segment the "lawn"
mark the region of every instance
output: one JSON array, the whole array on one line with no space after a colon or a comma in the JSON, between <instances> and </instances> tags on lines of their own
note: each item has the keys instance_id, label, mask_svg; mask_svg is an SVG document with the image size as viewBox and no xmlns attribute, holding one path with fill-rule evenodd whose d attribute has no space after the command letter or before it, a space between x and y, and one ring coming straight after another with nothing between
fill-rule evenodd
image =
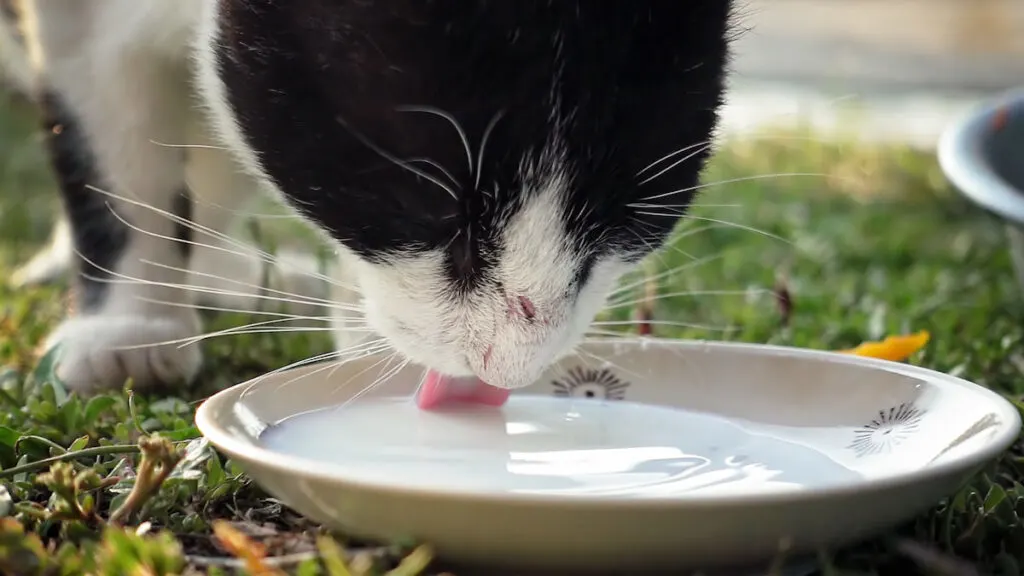
<instances>
[{"instance_id":1,"label":"lawn","mask_svg":"<svg viewBox=\"0 0 1024 576\"><path fill-rule=\"evenodd\" d=\"M711 185L673 243L650 261L655 270L684 269L661 277L653 310L656 335L761 342L825 349L845 348L892 333L929 330L932 342L909 361L958 375L1019 399L1023 390L1024 309L999 224L958 198L944 181L931 155L900 148L821 142L804 134L789 132L724 144L704 178ZM350 573L420 574L430 549L409 543L361 547L338 534L327 536L261 492L234 466L199 440L191 419L196 404L213 390L328 349L320 335L240 335L205 341L208 362L196 387L176 397L151 397L126 391L90 398L72 396L51 376L49 359L36 357L36 344L63 313L61 286L14 292L0 283L0 366L0 474L0 572L7 574L157 574L229 573L242 564L237 549L261 550L287 573L343 575L338 550L346 548ZM949 500L883 538L849 550L822 551L821 574L1020 574L1024 561L1024 489L1016 480L1024 471L1020 450L1016 448ZM0 279L45 239L54 193L29 108L0 98ZM243 316L211 317L215 328L246 322ZM260 543L261 549L239 545L241 538ZM620 309L614 315L628 319L633 311ZM779 305L783 291L790 304Z\"/></svg>"}]
</instances>

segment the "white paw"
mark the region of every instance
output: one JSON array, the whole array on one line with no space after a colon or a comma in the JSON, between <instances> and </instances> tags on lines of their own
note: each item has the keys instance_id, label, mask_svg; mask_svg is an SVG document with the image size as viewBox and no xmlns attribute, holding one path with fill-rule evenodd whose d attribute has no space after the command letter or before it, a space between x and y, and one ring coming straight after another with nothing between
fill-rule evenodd
<instances>
[{"instance_id":1,"label":"white paw","mask_svg":"<svg viewBox=\"0 0 1024 576\"><path fill-rule=\"evenodd\" d=\"M181 340L199 335L200 325L197 315L190 313L175 316L107 315L85 316L68 319L52 334L46 344L47 351L57 344L61 347L56 359L58 376L70 389L85 392L122 387L130 376L136 389L155 386L187 383L198 373L202 359L198 343L183 346Z\"/></svg>"},{"instance_id":2,"label":"white paw","mask_svg":"<svg viewBox=\"0 0 1024 576\"><path fill-rule=\"evenodd\" d=\"M59 280L70 269L73 252L72 240L69 227L65 220L61 220L57 224L48 245L34 256L30 261L15 271L10 280L10 284L16 288L46 284Z\"/></svg>"}]
</instances>

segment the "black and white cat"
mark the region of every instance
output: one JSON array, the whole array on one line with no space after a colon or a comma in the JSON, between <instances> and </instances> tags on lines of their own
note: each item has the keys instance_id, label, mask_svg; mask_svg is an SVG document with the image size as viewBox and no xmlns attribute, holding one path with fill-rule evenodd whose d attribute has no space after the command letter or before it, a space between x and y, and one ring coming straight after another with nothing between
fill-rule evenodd
<instances>
[{"instance_id":1,"label":"black and white cat","mask_svg":"<svg viewBox=\"0 0 1024 576\"><path fill-rule=\"evenodd\" d=\"M254 283L262 256L250 251L244 275L229 261L243 249L216 235L261 190L269 191L326 234L338 251L329 308L337 312L336 337L341 349L376 335L399 353L443 375L473 376L502 389L530 384L551 362L575 348L621 275L662 244L694 196L721 103L730 31L731 0L480 0L6 0L8 25L16 14L36 76L31 85L47 117L53 165L59 176L78 276L74 313L53 333L50 344L62 344L59 373L70 386L82 390L121 385L129 375L139 386L189 380L202 364L197 346L157 345L201 334L190 286L237 280L231 290Z\"/></svg>"}]
</instances>

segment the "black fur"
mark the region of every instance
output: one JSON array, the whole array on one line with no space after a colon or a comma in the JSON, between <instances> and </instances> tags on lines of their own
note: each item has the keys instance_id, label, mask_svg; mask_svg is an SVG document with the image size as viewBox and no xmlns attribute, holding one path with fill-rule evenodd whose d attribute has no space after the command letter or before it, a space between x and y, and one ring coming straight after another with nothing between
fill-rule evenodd
<instances>
[{"instance_id":1,"label":"black fur","mask_svg":"<svg viewBox=\"0 0 1024 576\"><path fill-rule=\"evenodd\" d=\"M193 208L193 203L190 191L186 186L174 197L172 209L172 213L182 220L175 221L175 232L174 236L177 241L175 244L185 262L187 262L192 252L193 245L192 241L193 235L193 229L185 223L192 222Z\"/></svg>"},{"instance_id":2,"label":"black fur","mask_svg":"<svg viewBox=\"0 0 1024 576\"><path fill-rule=\"evenodd\" d=\"M643 198L695 186L707 152L640 188L635 173L671 151L708 140L715 128L727 56L731 0L394 0L222 0L219 64L230 102L249 141L272 179L297 207L350 248L372 261L393 252L446 248L453 282L468 289L487 277L488 268L496 262L496 239L509 211L524 201L519 163L541 150L556 133L562 143L571 184L565 228L579 241L586 263L612 248L640 257L662 241L678 218L643 215L626 205ZM466 130L475 157L487 125L500 114L484 153L478 189L456 130L442 118L421 112L398 111L402 106L427 106L450 112ZM382 152L399 159L428 158L446 168L459 183L458 198L382 156ZM659 202L673 207L690 203L693 192L672 195ZM443 181L446 176L426 163L414 165ZM583 280L589 268L577 271Z\"/></svg>"},{"instance_id":3,"label":"black fur","mask_svg":"<svg viewBox=\"0 0 1024 576\"><path fill-rule=\"evenodd\" d=\"M81 312L87 312L101 306L104 302L108 284L103 281L109 278L128 243L129 228L111 212L105 196L88 187L103 188L88 140L74 115L58 96L51 92L44 92L40 99L51 162L55 172L76 249L80 255L76 255L77 271L75 298L75 308Z\"/></svg>"}]
</instances>

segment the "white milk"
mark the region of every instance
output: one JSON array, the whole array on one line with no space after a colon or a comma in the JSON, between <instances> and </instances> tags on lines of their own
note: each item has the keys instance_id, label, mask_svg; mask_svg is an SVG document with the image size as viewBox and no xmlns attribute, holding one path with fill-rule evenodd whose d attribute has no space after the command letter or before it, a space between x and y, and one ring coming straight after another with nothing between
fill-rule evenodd
<instances>
[{"instance_id":1,"label":"white milk","mask_svg":"<svg viewBox=\"0 0 1024 576\"><path fill-rule=\"evenodd\" d=\"M352 480L426 489L498 493L526 493L573 496L674 497L743 492L762 493L845 484L859 479L859 475L812 448L746 429L726 419L710 415L620 401L513 395L503 408L465 406L432 412L419 410L409 398L362 399L345 406L297 415L269 427L259 438L269 449L331 466L334 472Z\"/></svg>"}]
</instances>

